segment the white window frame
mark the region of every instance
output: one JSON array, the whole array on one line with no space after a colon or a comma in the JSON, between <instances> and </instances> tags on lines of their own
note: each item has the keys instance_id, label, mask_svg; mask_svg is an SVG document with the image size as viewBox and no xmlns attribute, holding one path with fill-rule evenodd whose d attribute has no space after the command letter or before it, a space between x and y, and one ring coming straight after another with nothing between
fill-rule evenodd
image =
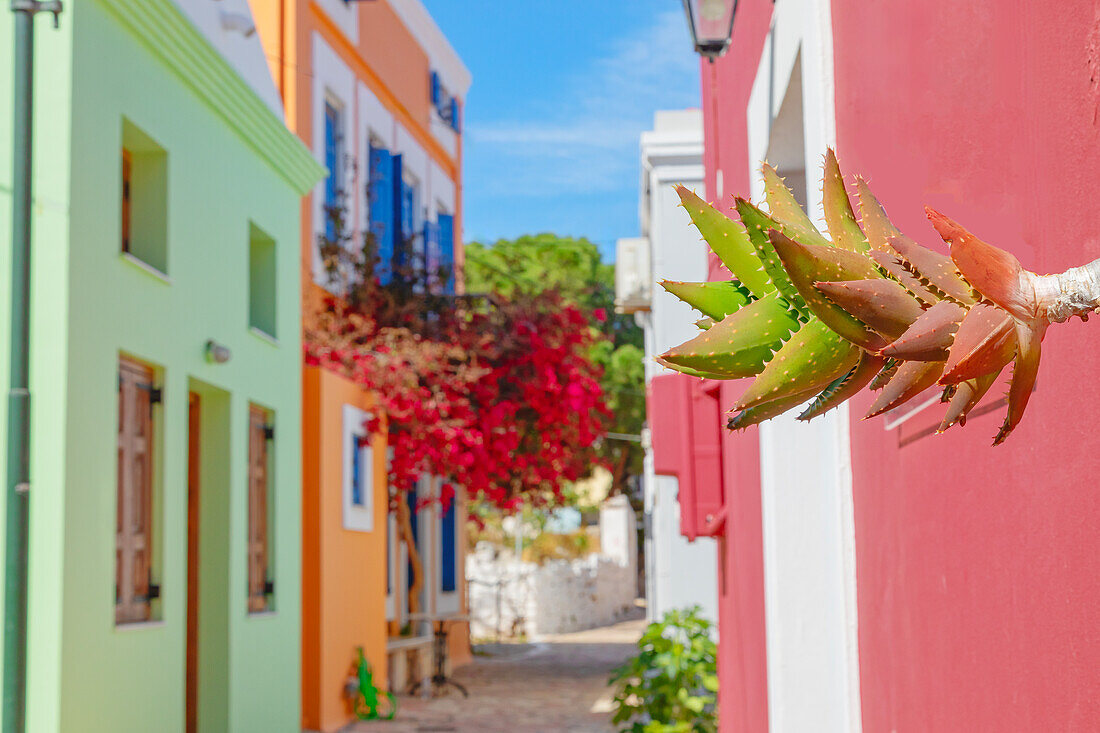
<instances>
[{"instance_id":1,"label":"white window frame","mask_svg":"<svg viewBox=\"0 0 1100 733\"><path fill-rule=\"evenodd\" d=\"M343 526L346 531L372 532L374 527L375 488L374 483L374 463L373 448L368 439L355 451L349 449L352 438L361 439L369 437L364 425L365 421L371 418L371 414L351 405L344 404L343 409L343 428L342 432L343 446ZM354 460L358 457L362 462L360 494L364 502L359 505L353 504Z\"/></svg>"}]
</instances>

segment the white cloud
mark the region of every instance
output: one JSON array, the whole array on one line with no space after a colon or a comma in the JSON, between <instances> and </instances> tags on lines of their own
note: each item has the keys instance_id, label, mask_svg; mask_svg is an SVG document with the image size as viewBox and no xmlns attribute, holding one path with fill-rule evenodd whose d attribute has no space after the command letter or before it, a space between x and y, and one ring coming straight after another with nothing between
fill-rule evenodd
<instances>
[{"instance_id":1,"label":"white cloud","mask_svg":"<svg viewBox=\"0 0 1100 733\"><path fill-rule=\"evenodd\" d=\"M651 127L654 110L694 107L699 105L698 57L692 52L682 10L672 9L653 15L653 23L612 43L606 54L597 58L586 72L571 79L555 98L539 100L538 109L520 109L515 117L490 124L469 127L467 137L481 159L496 161L488 193L533 196L553 195L564 191L589 193L613 191L634 183L637 177L639 134Z\"/></svg>"}]
</instances>

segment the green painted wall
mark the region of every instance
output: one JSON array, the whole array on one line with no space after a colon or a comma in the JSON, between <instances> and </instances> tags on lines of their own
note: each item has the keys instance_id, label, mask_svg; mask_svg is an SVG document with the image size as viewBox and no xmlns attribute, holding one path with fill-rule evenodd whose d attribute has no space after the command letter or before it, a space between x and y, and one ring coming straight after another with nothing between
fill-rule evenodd
<instances>
[{"instance_id":1,"label":"green painted wall","mask_svg":"<svg viewBox=\"0 0 1100 733\"><path fill-rule=\"evenodd\" d=\"M60 32L39 18L35 191L36 195L32 364L33 418L29 705L28 731L182 732L184 724L187 503L187 394L195 389L203 398L203 495L200 579L200 717L203 731L295 731L299 726L300 568L300 374L299 185L278 170L210 104L202 89L186 82L111 10L124 0L85 0L66 4ZM114 626L117 364L121 351L161 368L165 399L156 420L155 576L162 586L159 621L132 627ZM159 277L120 255L121 144L124 117L167 150L167 278ZM273 613L247 614L247 426L250 401L274 411L272 563L276 590ZM249 222L276 240L278 342L249 331ZM9 279L11 144L10 115L0 113L0 284ZM11 18L5 7L0 18L0 99L11 99ZM227 365L206 363L203 344L211 337L233 350ZM7 297L0 304L0 344L7 343ZM7 356L1 356L0 375L6 385ZM146 7L167 5L163 0L141 0Z\"/></svg>"}]
</instances>

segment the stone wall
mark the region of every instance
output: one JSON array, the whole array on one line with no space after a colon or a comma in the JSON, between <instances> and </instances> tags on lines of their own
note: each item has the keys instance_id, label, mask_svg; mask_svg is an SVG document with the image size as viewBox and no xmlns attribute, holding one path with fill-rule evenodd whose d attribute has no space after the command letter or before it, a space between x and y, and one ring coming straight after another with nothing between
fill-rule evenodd
<instances>
[{"instance_id":1,"label":"stone wall","mask_svg":"<svg viewBox=\"0 0 1100 733\"><path fill-rule=\"evenodd\" d=\"M633 563L623 563L595 554L576 560L551 560L541 565L516 561L514 557L487 543L481 543L474 552L467 555L466 568L472 636L484 638L509 637L523 634L531 636L582 630L612 623L620 619L633 607L636 585L636 571Z\"/></svg>"}]
</instances>

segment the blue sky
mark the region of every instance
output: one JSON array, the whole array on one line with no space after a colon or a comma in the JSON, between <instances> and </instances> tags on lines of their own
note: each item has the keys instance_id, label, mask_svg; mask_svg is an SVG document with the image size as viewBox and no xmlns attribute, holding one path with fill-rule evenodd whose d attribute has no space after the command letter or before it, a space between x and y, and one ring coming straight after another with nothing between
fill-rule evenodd
<instances>
[{"instance_id":1,"label":"blue sky","mask_svg":"<svg viewBox=\"0 0 1100 733\"><path fill-rule=\"evenodd\" d=\"M653 111L699 106L698 58L691 49L681 3L674 0L422 0L471 71L474 79L465 109L464 176L464 239L486 241L545 231L591 238L611 258L615 238L638 235L639 133L651 128Z\"/></svg>"}]
</instances>

